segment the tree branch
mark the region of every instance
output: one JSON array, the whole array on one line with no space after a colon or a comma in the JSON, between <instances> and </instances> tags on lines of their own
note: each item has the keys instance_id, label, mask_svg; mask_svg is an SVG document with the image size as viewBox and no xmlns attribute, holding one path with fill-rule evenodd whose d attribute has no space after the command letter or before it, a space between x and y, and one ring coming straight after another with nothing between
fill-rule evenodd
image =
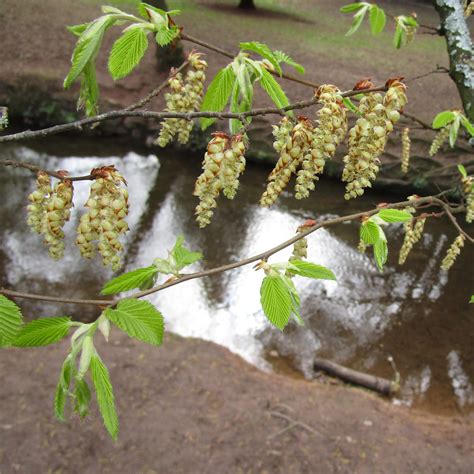
<instances>
[{"instance_id":1,"label":"tree branch","mask_svg":"<svg viewBox=\"0 0 474 474\"><path fill-rule=\"evenodd\" d=\"M197 118L205 118L228 119L232 118L239 119L250 117L269 115L270 114L283 115L288 111L306 108L316 104L317 99L313 97L312 99L298 102L289 105L283 108L258 108L245 112L236 113L226 112L159 112L122 109L101 114L94 117L85 118L74 122L58 125L39 130L33 131L29 130L0 137L0 143L43 138L53 135L73 131L80 131L84 126L89 125L107 120L124 118L129 117L139 117L147 119L155 119L176 118L190 120ZM353 91L355 90L346 91L341 94L344 97L349 97L363 93L369 93L387 90L384 86L379 86L370 89Z\"/></svg>"},{"instance_id":2,"label":"tree branch","mask_svg":"<svg viewBox=\"0 0 474 474\"><path fill-rule=\"evenodd\" d=\"M264 260L268 260L268 258L321 228L369 217L379 212L382 205L371 210L335 218L320 222L288 239L276 246L263 252L239 261L197 272L182 275L178 278L167 281L150 289L136 292L126 298L136 299L145 297L189 280L211 276ZM384 205L383 208L390 209L397 209L412 206L416 208L427 205L432 205L443 208L458 231L464 235L472 243L474 239L464 232L452 214L465 211L464 206L453 208L439 198L447 192L443 192L435 196L422 197L414 201L410 200ZM0 294L20 298L83 305L91 305L113 307L124 298L113 300L87 299L83 300L18 292L1 288Z\"/></svg>"}]
</instances>

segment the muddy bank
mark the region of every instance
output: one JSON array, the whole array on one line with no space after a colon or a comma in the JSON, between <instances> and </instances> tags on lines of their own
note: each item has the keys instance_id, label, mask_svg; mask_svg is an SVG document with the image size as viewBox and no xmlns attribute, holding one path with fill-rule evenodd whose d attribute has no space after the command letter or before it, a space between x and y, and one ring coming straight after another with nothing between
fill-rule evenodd
<instances>
[{"instance_id":1,"label":"muddy bank","mask_svg":"<svg viewBox=\"0 0 474 474\"><path fill-rule=\"evenodd\" d=\"M308 382L260 372L223 348L211 343L168 335L163 346L156 348L131 340L114 330L109 344L99 343L98 349L111 371L121 422L120 439L115 445L108 439L95 407L90 424L81 424L77 418L65 424L54 421L52 413L52 397L61 362L67 349L67 342L54 347L32 350L4 350L0 359L1 389L0 429L2 441L0 451L0 469L2 473L66 472L71 473L117 472L122 473L187 472L275 472L290 473L339 472L472 472L472 441L474 437L474 419L447 419L424 415L394 406L363 390Z\"/></svg>"}]
</instances>

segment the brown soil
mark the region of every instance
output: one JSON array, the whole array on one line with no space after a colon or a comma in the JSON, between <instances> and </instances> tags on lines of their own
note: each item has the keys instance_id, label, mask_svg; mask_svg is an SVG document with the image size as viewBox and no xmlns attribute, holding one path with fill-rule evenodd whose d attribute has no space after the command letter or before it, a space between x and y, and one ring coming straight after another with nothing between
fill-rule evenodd
<instances>
[{"instance_id":1,"label":"brown soil","mask_svg":"<svg viewBox=\"0 0 474 474\"><path fill-rule=\"evenodd\" d=\"M168 336L163 347L158 349L129 339L114 331L110 344L99 344L99 351L110 368L121 421L121 431L117 444L109 440L94 406L90 421L82 424L76 419L63 424L54 420L52 413L52 398L58 372L67 348L66 342L56 347L26 350L5 349L1 356L0 469L1 473L107 473L329 473L333 472L362 473L471 473L473 468L474 419L448 419L418 414L407 409L396 407L363 390L322 384L262 373L219 346L198 340ZM290 428L292 421L301 423Z\"/></svg>"}]
</instances>

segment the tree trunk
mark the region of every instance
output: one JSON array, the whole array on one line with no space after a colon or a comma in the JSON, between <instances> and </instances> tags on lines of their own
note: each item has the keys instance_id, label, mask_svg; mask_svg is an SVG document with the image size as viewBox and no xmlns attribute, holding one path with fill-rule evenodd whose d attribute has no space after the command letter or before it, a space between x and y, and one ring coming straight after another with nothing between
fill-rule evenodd
<instances>
[{"instance_id":1,"label":"tree trunk","mask_svg":"<svg viewBox=\"0 0 474 474\"><path fill-rule=\"evenodd\" d=\"M240 0L239 7L239 8L244 9L254 9L256 8L254 2L254 0Z\"/></svg>"},{"instance_id":2,"label":"tree trunk","mask_svg":"<svg viewBox=\"0 0 474 474\"><path fill-rule=\"evenodd\" d=\"M474 59L473 46L468 27L464 17L463 6L461 0L435 0L435 7L440 17L441 23L441 29L446 39L448 53L450 60L450 76L456 84L466 115L471 123L474 123Z\"/></svg>"}]
</instances>

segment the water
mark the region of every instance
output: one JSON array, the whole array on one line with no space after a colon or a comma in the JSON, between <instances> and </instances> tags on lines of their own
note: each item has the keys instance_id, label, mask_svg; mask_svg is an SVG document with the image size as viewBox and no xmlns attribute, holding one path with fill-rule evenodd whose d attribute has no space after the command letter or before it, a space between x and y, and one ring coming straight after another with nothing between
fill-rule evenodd
<instances>
[{"instance_id":1,"label":"water","mask_svg":"<svg viewBox=\"0 0 474 474\"><path fill-rule=\"evenodd\" d=\"M333 269L338 282L294 279L301 296L304 327L289 326L283 334L269 326L260 310L259 289L262 275L249 267L178 285L149 297L165 315L167 330L186 336L200 337L223 345L264 370L272 370L270 351L277 351L282 360L296 368L308 378L313 377L312 360L315 354L366 372L389 378L394 376L386 357L392 356L403 380L401 394L395 402L446 415L471 412L474 406L474 321L474 306L466 303L474 289L471 245L464 248L462 261L456 263L448 275L439 272L440 260L456 233L446 220L430 219L422 242L416 247L403 267L395 264L403 235L400 225L389 226L386 233L389 237L389 262L383 274L378 271L371 256L357 253L358 224L350 223L319 230L309 238L309 260ZM261 166L249 165L235 201L220 200L213 224L200 231L192 218L196 199L192 195L193 183L199 173L201 156L160 152L160 159L146 150L129 151L129 147L110 141L75 141L56 137L50 144L2 147L2 157L33 162L50 169L67 169L73 174L86 174L93 167L114 163L128 179L131 199L130 232L127 237L126 270L148 265L157 257L164 257L179 233L184 234L189 247L203 252L206 261L195 266L195 270L213 267L261 252L287 239L306 218L324 219L373 207L379 202L398 198L372 192L357 201L344 202L342 183L319 181L317 192L308 200L299 203L287 193L273 209L260 209L257 204L269 170ZM0 285L25 291L84 298L97 295L103 282L112 275L98 263L81 260L73 242L75 225L88 193L88 182L75 183L75 209L66 229L68 248L65 259L59 262L50 261L39 237L30 233L25 223L26 197L35 184L29 172L0 168L1 198ZM28 318L67 314L86 320L98 315L95 308L22 301L21 305ZM287 260L290 249L273 256L272 262Z\"/></svg>"}]
</instances>

